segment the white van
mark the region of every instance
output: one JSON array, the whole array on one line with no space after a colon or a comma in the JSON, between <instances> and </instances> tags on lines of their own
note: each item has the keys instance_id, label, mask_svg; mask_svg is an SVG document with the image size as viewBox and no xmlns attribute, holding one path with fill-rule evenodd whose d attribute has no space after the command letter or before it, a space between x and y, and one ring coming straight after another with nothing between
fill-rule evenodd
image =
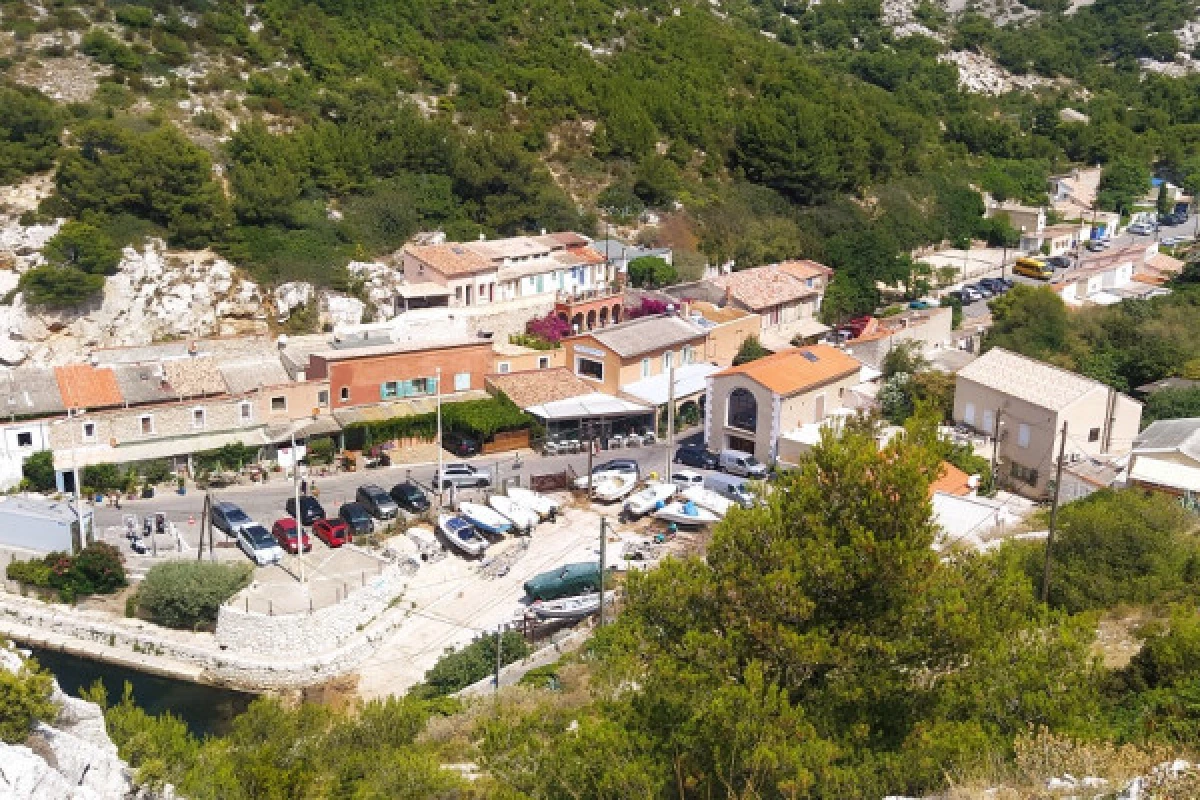
<instances>
[{"instance_id":1,"label":"white van","mask_svg":"<svg viewBox=\"0 0 1200 800\"><path fill-rule=\"evenodd\" d=\"M738 504L744 508L750 508L755 504L756 498L754 494L749 488L745 479L716 473L705 476L704 487Z\"/></svg>"},{"instance_id":2,"label":"white van","mask_svg":"<svg viewBox=\"0 0 1200 800\"><path fill-rule=\"evenodd\" d=\"M767 475L767 470L765 465L750 454L735 450L723 450L719 457L719 468L731 474L758 479L765 479Z\"/></svg>"}]
</instances>

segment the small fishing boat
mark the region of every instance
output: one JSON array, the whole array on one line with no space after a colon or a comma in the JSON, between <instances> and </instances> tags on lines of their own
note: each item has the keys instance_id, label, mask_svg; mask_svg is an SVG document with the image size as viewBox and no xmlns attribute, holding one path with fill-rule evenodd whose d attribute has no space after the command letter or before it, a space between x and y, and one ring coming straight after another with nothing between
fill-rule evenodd
<instances>
[{"instance_id":1,"label":"small fishing boat","mask_svg":"<svg viewBox=\"0 0 1200 800\"><path fill-rule=\"evenodd\" d=\"M674 483L651 483L628 497L624 506L626 513L635 516L642 516L661 507L675 495L677 488Z\"/></svg>"},{"instance_id":2,"label":"small fishing boat","mask_svg":"<svg viewBox=\"0 0 1200 800\"><path fill-rule=\"evenodd\" d=\"M459 513L478 529L484 533L495 535L501 535L508 532L513 527L513 523L506 517L485 505L467 502L459 503Z\"/></svg>"},{"instance_id":3,"label":"small fishing boat","mask_svg":"<svg viewBox=\"0 0 1200 800\"><path fill-rule=\"evenodd\" d=\"M688 500L681 502L673 502L665 506L654 513L655 518L685 526L699 526L714 523L719 519L714 513L697 505L694 501Z\"/></svg>"},{"instance_id":4,"label":"small fishing boat","mask_svg":"<svg viewBox=\"0 0 1200 800\"><path fill-rule=\"evenodd\" d=\"M596 476L592 486L592 496L603 502L616 502L630 494L636 487L638 481L636 474L630 473L611 472Z\"/></svg>"},{"instance_id":5,"label":"small fishing boat","mask_svg":"<svg viewBox=\"0 0 1200 800\"><path fill-rule=\"evenodd\" d=\"M451 546L468 556L477 556L482 554L488 546L487 540L482 537L469 520L462 516L454 514L444 513L438 516L438 529L446 539Z\"/></svg>"},{"instance_id":6,"label":"small fishing boat","mask_svg":"<svg viewBox=\"0 0 1200 800\"><path fill-rule=\"evenodd\" d=\"M509 487L506 495L515 502L524 507L533 511L543 519L551 517L561 512L561 506L556 500L532 490L519 487Z\"/></svg>"},{"instance_id":7,"label":"small fishing boat","mask_svg":"<svg viewBox=\"0 0 1200 800\"><path fill-rule=\"evenodd\" d=\"M501 495L494 495L489 498L489 505L497 512L512 522L514 530L529 533L539 521L539 517L536 512L521 505L509 497Z\"/></svg>"},{"instance_id":8,"label":"small fishing boat","mask_svg":"<svg viewBox=\"0 0 1200 800\"><path fill-rule=\"evenodd\" d=\"M597 613L600 607L600 596L598 592L546 601L539 601L530 608L539 618L548 619L577 619ZM610 591L605 593L604 599L606 604L612 604L614 597L614 593Z\"/></svg>"},{"instance_id":9,"label":"small fishing boat","mask_svg":"<svg viewBox=\"0 0 1200 800\"><path fill-rule=\"evenodd\" d=\"M701 508L712 512L722 518L727 514L733 502L714 491L698 486L694 486L682 492L682 497L694 503Z\"/></svg>"},{"instance_id":10,"label":"small fishing boat","mask_svg":"<svg viewBox=\"0 0 1200 800\"><path fill-rule=\"evenodd\" d=\"M622 474L614 470L603 470L591 473L590 480L590 485L594 486L602 480L614 475ZM589 485L589 475L585 474L578 477L572 482L575 489L587 489Z\"/></svg>"}]
</instances>

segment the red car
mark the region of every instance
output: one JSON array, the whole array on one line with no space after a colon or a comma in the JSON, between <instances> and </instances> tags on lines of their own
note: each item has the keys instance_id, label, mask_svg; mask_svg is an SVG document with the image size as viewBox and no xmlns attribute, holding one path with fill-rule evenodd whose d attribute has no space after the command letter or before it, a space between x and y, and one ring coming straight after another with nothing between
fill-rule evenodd
<instances>
[{"instance_id":1,"label":"red car","mask_svg":"<svg viewBox=\"0 0 1200 800\"><path fill-rule=\"evenodd\" d=\"M297 529L296 520L289 518L276 520L272 529L272 534L281 547L291 554L297 554ZM305 532L303 539L304 551L309 552L312 548L311 537Z\"/></svg>"},{"instance_id":2,"label":"red car","mask_svg":"<svg viewBox=\"0 0 1200 800\"><path fill-rule=\"evenodd\" d=\"M315 522L312 529L316 536L331 548L337 548L352 541L352 534L347 524L339 519L322 519Z\"/></svg>"}]
</instances>

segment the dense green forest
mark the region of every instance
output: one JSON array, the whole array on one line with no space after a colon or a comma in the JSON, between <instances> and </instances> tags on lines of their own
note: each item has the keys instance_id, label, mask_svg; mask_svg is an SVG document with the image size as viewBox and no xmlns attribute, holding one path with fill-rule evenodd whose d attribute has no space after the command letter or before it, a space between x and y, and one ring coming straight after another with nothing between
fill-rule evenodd
<instances>
[{"instance_id":1,"label":"dense green forest","mask_svg":"<svg viewBox=\"0 0 1200 800\"><path fill-rule=\"evenodd\" d=\"M107 713L111 735L147 784L173 783L188 798L596 798L867 798L1004 784L1035 791L1061 772L1104 776L1116 782L1165 759L1190 753L1200 733L1200 627L1194 610L1200 561L1195 515L1161 494L1103 491L1061 509L1048 604L1040 603L1044 542L1015 542L988 553L958 552L949 541L938 552L928 490L945 450L936 433L937 409L919 406L903 435L879 450L875 420L854 421L839 439L830 433L794 471L782 475L763 508L735 510L717 527L706 556L667 560L658 570L629 573L622 610L581 652L494 699L463 701L429 692L343 710L264 699L255 703L227 735L198 740L177 719L148 717L127 699L113 698ZM1124 620L1136 609L1141 650L1113 665L1096 629L1101 619ZM468 662L455 657L430 673L429 690L448 680L456 687ZM12 716L45 714L25 689ZM442 765L466 763L477 779L469 781ZM486 645L471 657L487 669Z\"/></svg>"},{"instance_id":2,"label":"dense green forest","mask_svg":"<svg viewBox=\"0 0 1200 800\"><path fill-rule=\"evenodd\" d=\"M1003 244L1012 232L985 220L973 184L1002 199L1043 200L1047 176L1074 163L1106 165L1115 175L1155 168L1189 185L1200 178L1200 79L1141 74L1135 58L1173 53L1173 30L1196 13L1194 2L1103 0L1068 17L1055 2L1036 4L1044 13L1018 26L998 27L976 13L952 19L926 3L917 17L948 39L891 36L875 0L841 0L807 7L769 2L627 4L619 0L512 2L303 2L299 0L155 2L60 1L42 16L21 0L3 0L0 23L15 38L0 64L9 74L78 50L112 69L90 101L62 106L25 90L3 89L16 119L0 122L0 173L7 181L57 162L57 194L43 209L94 224L120 244L154 233L188 248L210 244L265 282L303 279L341 287L347 261L390 252L418 229L439 228L459 238L565 228L594 229L597 216L619 221L648 208L675 212L688 234L674 242L686 263L732 259L744 267L795 255L822 259L838 269L828 314L842 316L870 310L878 300L876 281L907 282L915 292L927 281L906 254L925 243L976 237ZM955 66L937 60L950 47L984 52L1012 67L1061 77L1052 87L991 98L961 92ZM50 298L69 271L49 267L34 279ZM1088 113L1088 124L1060 120L1064 106ZM54 138L68 130L61 154Z\"/></svg>"}]
</instances>

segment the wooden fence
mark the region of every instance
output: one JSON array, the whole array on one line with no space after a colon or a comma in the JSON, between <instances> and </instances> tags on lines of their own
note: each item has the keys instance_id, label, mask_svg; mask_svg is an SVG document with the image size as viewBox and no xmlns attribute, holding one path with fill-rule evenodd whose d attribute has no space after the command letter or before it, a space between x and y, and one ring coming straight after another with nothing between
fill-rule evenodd
<instances>
[{"instance_id":1,"label":"wooden fence","mask_svg":"<svg viewBox=\"0 0 1200 800\"><path fill-rule=\"evenodd\" d=\"M528 429L514 431L498 432L493 435L492 440L483 444L482 453L487 455L527 448L530 446L530 433Z\"/></svg>"}]
</instances>

